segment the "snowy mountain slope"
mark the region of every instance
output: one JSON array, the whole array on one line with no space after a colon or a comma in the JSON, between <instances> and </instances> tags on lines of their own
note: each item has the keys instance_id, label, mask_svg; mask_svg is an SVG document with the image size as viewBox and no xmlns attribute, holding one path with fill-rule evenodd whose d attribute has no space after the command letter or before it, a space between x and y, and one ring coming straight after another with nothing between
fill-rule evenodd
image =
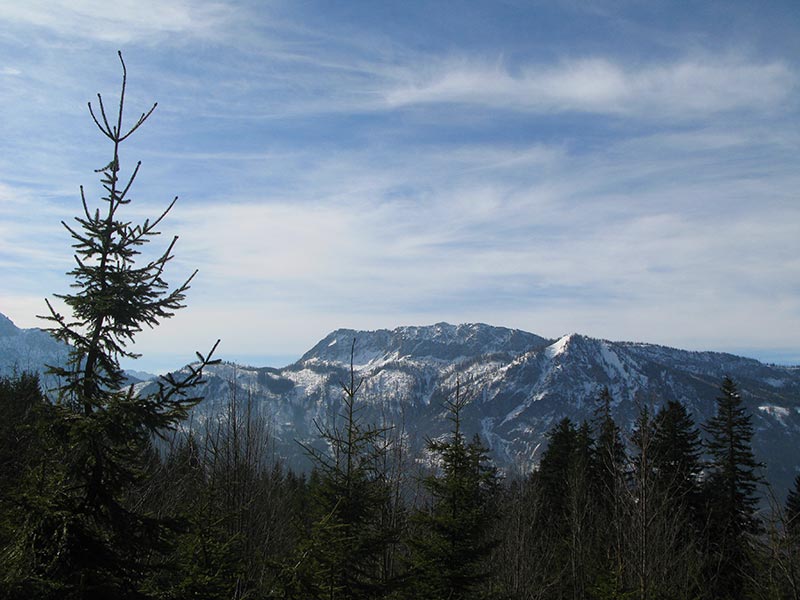
<instances>
[{"instance_id":1,"label":"snowy mountain slope","mask_svg":"<svg viewBox=\"0 0 800 600\"><path fill-rule=\"evenodd\" d=\"M607 385L614 399L613 412L619 424L629 429L641 401L657 407L667 399L683 400L699 425L712 415L718 388L725 374L734 378L753 417L757 457L768 465L767 476L780 493L790 484L800 463L800 367L766 365L755 360L716 352L693 352L644 343L614 342L572 334L553 341L522 331L477 324L453 326L442 322L433 326L371 331L337 330L328 335L293 364L281 369L244 367L227 362L211 367L201 393L205 398L194 413L195 426L224 413L231 398L250 402L269 424L276 452L298 467L307 465L300 443L319 443L316 423L331 423L342 411L342 382L349 379L350 351L355 340L354 364L357 377L365 381L359 391L360 416L365 422L391 424L404 433L412 452L421 452L426 438L442 436L449 428L443 401L454 396L457 384L470 402L464 413L463 425L467 434L480 433L499 465L510 470L527 470L537 463L546 444L545 433L565 415L578 422L592 417L600 391ZM63 361L68 350L40 330L21 330L0 314L0 375Z\"/></svg>"},{"instance_id":2,"label":"snowy mountain slope","mask_svg":"<svg viewBox=\"0 0 800 600\"><path fill-rule=\"evenodd\" d=\"M464 428L470 434L480 432L501 467L528 471L540 458L548 429L565 415L578 422L592 417L600 391L607 386L614 397L614 415L620 425L630 428L640 401L657 408L664 400L676 398L686 403L699 425L712 415L718 387L726 374L734 378L753 415L756 432L755 445L759 458L769 464L768 477L781 491L789 483L800 461L795 449L800 445L800 368L765 365L755 360L715 352L692 352L648 344L606 341L575 334L553 341L529 333L479 324L454 326L443 323L428 327L410 327L370 332L338 330L328 335L298 361L282 369L257 369L226 364L211 368L201 412L209 415L221 410L229 397L249 398L271 424L277 452L296 464L303 464L302 451L296 441L315 443L317 430L313 422L328 423L341 412L341 383L349 377L350 350L355 339L354 365L358 377L365 379L359 395L365 422L396 424L406 432L412 451L421 451L426 438L440 436L449 429L443 402L454 395L457 382L470 403L464 414Z\"/></svg>"}]
</instances>

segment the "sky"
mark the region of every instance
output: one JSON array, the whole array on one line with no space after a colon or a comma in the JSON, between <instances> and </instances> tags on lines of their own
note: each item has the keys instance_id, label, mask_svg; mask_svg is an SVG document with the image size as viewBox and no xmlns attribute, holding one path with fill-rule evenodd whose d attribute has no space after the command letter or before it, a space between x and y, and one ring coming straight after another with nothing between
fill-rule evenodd
<instances>
[{"instance_id":1,"label":"sky","mask_svg":"<svg viewBox=\"0 0 800 600\"><path fill-rule=\"evenodd\" d=\"M96 170L110 162L112 149L93 124L86 105L99 94L114 107L121 83L120 49L129 72L125 118L129 124L158 101L154 115L120 148L123 175L143 161L124 215L135 221L158 215L174 196L180 197L148 252L155 254L174 234L180 237L165 278L176 285L198 268L185 308L155 329L141 332L134 349L144 356L124 366L156 372L179 367L221 338L218 357L257 366L288 364L335 328L371 329L439 323L481 322L526 330L552 339L574 332L607 339L649 342L689 349L731 352L781 364L800 364L800 2L474 0L469 2L118 0L112 4L93 0L0 0L0 311L21 327L43 326L44 299L70 291L71 241L62 224L80 213L80 185L94 205L102 194Z\"/></svg>"}]
</instances>

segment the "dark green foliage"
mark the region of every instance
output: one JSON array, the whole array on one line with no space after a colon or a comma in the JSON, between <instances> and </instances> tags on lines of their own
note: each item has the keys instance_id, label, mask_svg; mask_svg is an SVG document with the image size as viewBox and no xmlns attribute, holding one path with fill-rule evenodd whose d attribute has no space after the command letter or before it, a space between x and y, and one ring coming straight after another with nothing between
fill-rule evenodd
<instances>
[{"instance_id":1,"label":"dark green foliage","mask_svg":"<svg viewBox=\"0 0 800 600\"><path fill-rule=\"evenodd\" d=\"M699 434L682 404L670 401L653 417L649 406L642 402L631 439L632 451L631 464L624 506L626 537L625 568L628 587L636 590L635 597L645 600L649 598L683 598L696 596L700 582L698 554L698 529L695 515L699 467Z\"/></svg>"},{"instance_id":2,"label":"dark green foliage","mask_svg":"<svg viewBox=\"0 0 800 600\"><path fill-rule=\"evenodd\" d=\"M744 598L745 584L752 577L752 566L750 556L750 536L759 531L759 522L756 516L758 499L755 493L760 479L757 470L760 465L756 462L751 445L753 430L750 417L743 404L734 382L726 377L723 382L717 401L717 414L707 422L705 429L708 435L707 448L710 458L709 468L710 472L705 488L706 516L707 524L706 535L708 560L707 573L714 596L723 599Z\"/></svg>"},{"instance_id":3,"label":"dark green foliage","mask_svg":"<svg viewBox=\"0 0 800 600\"><path fill-rule=\"evenodd\" d=\"M554 565L542 572L543 584L552 590L554 597L582 596L587 593L587 586L596 565L597 540L594 523L597 505L597 491L595 446L590 423L584 422L577 430L569 419L562 419L548 434L549 443L532 483L537 487L539 508L531 532L543 543L539 553Z\"/></svg>"},{"instance_id":4,"label":"dark green foliage","mask_svg":"<svg viewBox=\"0 0 800 600\"><path fill-rule=\"evenodd\" d=\"M701 453L700 433L693 420L681 402L670 400L656 414L653 424L651 459L658 485L680 498L685 498L693 507L696 500L697 479L701 469L700 459Z\"/></svg>"},{"instance_id":5,"label":"dark green foliage","mask_svg":"<svg viewBox=\"0 0 800 600\"><path fill-rule=\"evenodd\" d=\"M173 598L214 598L235 599L261 597L276 586L280 562L297 542L292 521L301 514L300 502L305 494L305 482L287 472L271 450L272 439L267 421L257 413L258 404L252 397L238 398L234 387L221 414L207 420L188 434L176 433L156 479L153 492L144 502L162 516L175 518L183 525L169 557L170 567L151 579L149 588Z\"/></svg>"},{"instance_id":6,"label":"dark green foliage","mask_svg":"<svg viewBox=\"0 0 800 600\"><path fill-rule=\"evenodd\" d=\"M415 533L410 541L411 559L409 578L413 597L433 600L479 598L486 597L485 586L491 575L488 558L497 542L491 533L497 514L498 477L496 470L489 462L486 449L477 436L468 443L461 429L461 412L465 404L457 388L456 398L446 403L453 426L450 436L445 440L428 440L428 449L439 461L437 472L425 478L423 484L430 497L430 504L414 514Z\"/></svg>"},{"instance_id":7,"label":"dark green foliage","mask_svg":"<svg viewBox=\"0 0 800 600\"><path fill-rule=\"evenodd\" d=\"M393 573L384 568L386 554L397 541L399 533L396 524L386 516L392 508L391 482L385 469L385 457L388 450L387 429L363 424L359 417L356 396L362 382L356 380L352 360L355 349L355 339L351 351L350 381L341 385L344 392L342 426L319 427L321 436L330 449L329 453L307 448L315 463L315 473L310 486L312 523L306 539L302 542L283 573L284 594L289 597L304 598L376 598L385 595L396 583Z\"/></svg>"},{"instance_id":8,"label":"dark green foliage","mask_svg":"<svg viewBox=\"0 0 800 600\"><path fill-rule=\"evenodd\" d=\"M144 326L152 327L181 307L191 279L171 291L162 276L176 242L175 238L157 258L137 264L143 246L159 233L156 229L175 201L156 219L135 226L120 217L121 209L130 202L128 193L139 169L138 164L125 184L120 181L120 145L151 115L155 105L126 132L123 127L126 74L123 62L123 81L116 121L110 123L99 94L99 116L89 107L95 123L113 145L112 161L99 171L106 194L97 209L91 209L81 188L83 215L76 218L77 226L64 225L72 236L76 265L71 272L73 293L58 295L72 314L64 317L48 302L52 336L72 346L68 366L49 370L60 379L46 434L48 464L41 469L46 473L36 488L27 487L23 496L29 510L15 533L17 537L11 565L18 579L13 585L36 596L66 598L139 597L144 579L158 566L160 553L168 548L172 523L140 511L133 499L139 488L148 480L152 457L150 440L176 426L199 399L188 395L211 360L198 354L199 366L191 367L179 377L164 377L155 393L143 396L122 387L125 377L118 360L137 356L125 348Z\"/></svg>"},{"instance_id":9,"label":"dark green foliage","mask_svg":"<svg viewBox=\"0 0 800 600\"><path fill-rule=\"evenodd\" d=\"M42 443L40 427L50 414L50 406L45 400L40 388L38 376L30 373L23 373L16 377L0 378L0 456L0 503L6 507L12 500L11 496L22 484L25 474L40 459L44 449Z\"/></svg>"},{"instance_id":10,"label":"dark green foliage","mask_svg":"<svg viewBox=\"0 0 800 600\"><path fill-rule=\"evenodd\" d=\"M599 487L598 491L602 500L610 506L618 496L618 486L622 480L626 456L620 430L613 418L611 411L611 406L613 399L608 388L604 388L600 395L595 416L595 433L596 437L595 456L596 475Z\"/></svg>"},{"instance_id":11,"label":"dark green foliage","mask_svg":"<svg viewBox=\"0 0 800 600\"><path fill-rule=\"evenodd\" d=\"M47 449L46 438L48 422L51 416L50 406L42 396L37 375L25 373L18 376L0 379L0 478L0 589L16 590L18 595L25 596L24 591L16 584L24 575L25 564L22 558L28 553L24 543L17 534L20 524L25 522L32 503L28 488L41 489L47 474Z\"/></svg>"},{"instance_id":12,"label":"dark green foliage","mask_svg":"<svg viewBox=\"0 0 800 600\"><path fill-rule=\"evenodd\" d=\"M570 470L573 464L577 443L577 431L569 418L564 418L547 434L548 446L541 459L537 481L541 490L541 499L544 513L553 524L565 522L568 516L569 502Z\"/></svg>"},{"instance_id":13,"label":"dark green foliage","mask_svg":"<svg viewBox=\"0 0 800 600\"><path fill-rule=\"evenodd\" d=\"M627 457L620 430L613 418L611 408L613 399L608 388L604 388L598 399L594 425L596 439L592 473L596 496L596 522L604 533L600 539L603 550L598 555L600 570L607 573L602 582L604 589L610 587L617 592L621 592L623 573L623 547L624 527L621 502L624 494L626 483L626 467Z\"/></svg>"}]
</instances>

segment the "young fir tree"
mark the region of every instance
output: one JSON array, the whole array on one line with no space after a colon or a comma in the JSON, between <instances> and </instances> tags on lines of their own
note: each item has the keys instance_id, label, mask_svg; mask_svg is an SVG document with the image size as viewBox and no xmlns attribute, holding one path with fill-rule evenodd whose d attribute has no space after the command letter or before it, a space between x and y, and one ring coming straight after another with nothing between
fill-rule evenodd
<instances>
[{"instance_id":1,"label":"young fir tree","mask_svg":"<svg viewBox=\"0 0 800 600\"><path fill-rule=\"evenodd\" d=\"M720 394L716 399L717 407L716 415L707 422L705 429L708 435L707 449L710 456L709 473L705 488L707 532L706 537L708 559L707 574L714 597L722 599L736 599L744 597L744 584L749 578L752 567L750 559L750 536L759 531L759 522L756 516L757 498L755 492L760 479L757 470L759 466L754 457L751 445L753 430L751 419L744 406L735 384L730 378L726 377L721 385Z\"/></svg>"},{"instance_id":2,"label":"young fir tree","mask_svg":"<svg viewBox=\"0 0 800 600\"><path fill-rule=\"evenodd\" d=\"M283 571L282 582L285 597L300 598L353 599L382 597L392 589L396 582L381 568L386 549L397 541L398 533L395 526L385 519L385 512L391 500L391 488L385 472L383 458L387 450L385 435L386 429L363 424L355 398L364 380L356 381L353 359L356 342L352 341L349 383L342 383L343 403L342 426L319 426L321 436L330 450L326 452L306 447L315 464L315 471L310 485L311 509L314 519L310 533Z\"/></svg>"},{"instance_id":3,"label":"young fir tree","mask_svg":"<svg viewBox=\"0 0 800 600\"><path fill-rule=\"evenodd\" d=\"M496 543L490 534L497 515L495 502L499 484L496 468L490 464L486 450L477 435L468 443L461 428L461 413L467 401L460 396L460 385L457 384L455 400L445 402L453 426L449 440L428 440L428 450L439 459L439 471L423 480L423 484L430 496L430 505L418 511L414 516L415 533L410 541L410 590L413 598L427 598L431 600L485 598L485 585L491 576L488 558Z\"/></svg>"},{"instance_id":4,"label":"young fir tree","mask_svg":"<svg viewBox=\"0 0 800 600\"><path fill-rule=\"evenodd\" d=\"M40 597L77 598L142 597L142 587L170 538L169 522L142 513L132 501L132 494L147 476L152 438L176 426L199 399L189 396L190 389L200 382L202 369L210 363L210 354L178 376L164 376L153 393L137 396L132 387L124 388L125 376L119 360L138 356L126 347L145 326L153 327L182 307L192 277L171 291L162 274L173 255L176 238L154 259L141 261L143 246L159 233L157 227L175 203L176 197L159 217L135 225L121 216L139 169L138 163L126 181L121 179L120 145L148 119L156 105L140 116L128 130L123 128L126 70L120 54L123 75L118 112L110 121L102 98L98 93L99 113L89 103L89 111L97 127L112 144L111 160L99 171L105 195L93 209L81 188L83 214L75 219L77 225L63 224L72 237L76 265L69 274L74 280L72 293L58 295L72 315L61 315L48 300L52 336L72 346L67 366L49 369L63 382L55 394L49 453L53 472L47 483L28 494L29 511L26 520L20 524L18 552L14 556L19 594Z\"/></svg>"}]
</instances>

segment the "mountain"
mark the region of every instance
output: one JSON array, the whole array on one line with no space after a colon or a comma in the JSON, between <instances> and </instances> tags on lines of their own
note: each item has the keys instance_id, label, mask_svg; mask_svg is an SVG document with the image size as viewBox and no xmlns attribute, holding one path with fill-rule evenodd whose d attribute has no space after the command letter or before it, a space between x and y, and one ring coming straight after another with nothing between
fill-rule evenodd
<instances>
[{"instance_id":1,"label":"mountain","mask_svg":"<svg viewBox=\"0 0 800 600\"><path fill-rule=\"evenodd\" d=\"M0 376L7 376L26 371L43 374L46 369L46 365L65 365L69 350L68 346L55 340L46 332L37 328L23 329L16 327L12 321L4 315L0 313Z\"/></svg>"},{"instance_id":2,"label":"mountain","mask_svg":"<svg viewBox=\"0 0 800 600\"><path fill-rule=\"evenodd\" d=\"M0 376L12 376L16 373L26 372L34 372L39 373L41 379L46 379L45 373L48 365L57 366L64 366L68 358L69 346L56 340L47 332L38 328L23 329L19 328L6 316L0 313ZM157 378L157 375L142 371L126 370L125 373L129 383L137 383Z\"/></svg>"},{"instance_id":3,"label":"mountain","mask_svg":"<svg viewBox=\"0 0 800 600\"><path fill-rule=\"evenodd\" d=\"M223 414L229 399L249 400L269 424L276 452L298 467L304 463L302 444L318 444L317 423L330 423L341 411L342 381L348 381L352 348L355 373L363 382L358 395L363 422L393 424L410 446L410 455L421 455L425 440L445 434L450 428L443 402L459 390L470 401L461 423L468 434L479 433L499 465L509 471L529 471L538 461L546 443L545 432L566 415L576 422L592 418L600 392L607 386L614 398L613 413L618 423L629 432L641 401L656 408L667 399L678 399L685 403L699 425L713 414L719 386L725 374L734 378L754 419L756 456L767 464L766 476L780 494L789 486L800 463L796 450L800 443L800 367L775 366L724 353L687 351L644 343L614 342L573 334L552 341L523 331L478 324L456 326L442 323L431 326L372 331L337 330L324 338L296 362L282 369L258 368L225 363L210 368L198 413L203 420L214 414Z\"/></svg>"},{"instance_id":4,"label":"mountain","mask_svg":"<svg viewBox=\"0 0 800 600\"><path fill-rule=\"evenodd\" d=\"M301 445L319 445L317 424L331 423L342 410L342 382L349 380L351 353L357 378L364 380L357 397L365 423L391 424L409 445L409 456L422 456L426 439L444 435L450 428L443 402L459 390L469 401L461 424L468 435L479 432L499 466L509 471L529 471L538 461L546 444L545 433L565 415L577 423L592 417L600 391L607 386L614 398L613 413L618 423L629 432L641 401L656 407L670 398L683 401L699 426L713 414L719 386L725 374L733 377L754 420L756 457L767 464L766 476L781 498L800 467L800 367L768 365L755 360L722 353L685 351L646 343L614 342L572 334L553 341L528 332L480 324L457 325L443 324L372 331L334 330L294 363L281 369L222 363L209 368L200 393L206 398L195 410L193 425L199 426L225 414L230 400L248 401L269 425L274 451L298 469L309 466ZM8 319L0 314L0 374L42 369L66 358L67 348L39 329L19 329ZM137 383L138 390L154 383Z\"/></svg>"}]
</instances>

